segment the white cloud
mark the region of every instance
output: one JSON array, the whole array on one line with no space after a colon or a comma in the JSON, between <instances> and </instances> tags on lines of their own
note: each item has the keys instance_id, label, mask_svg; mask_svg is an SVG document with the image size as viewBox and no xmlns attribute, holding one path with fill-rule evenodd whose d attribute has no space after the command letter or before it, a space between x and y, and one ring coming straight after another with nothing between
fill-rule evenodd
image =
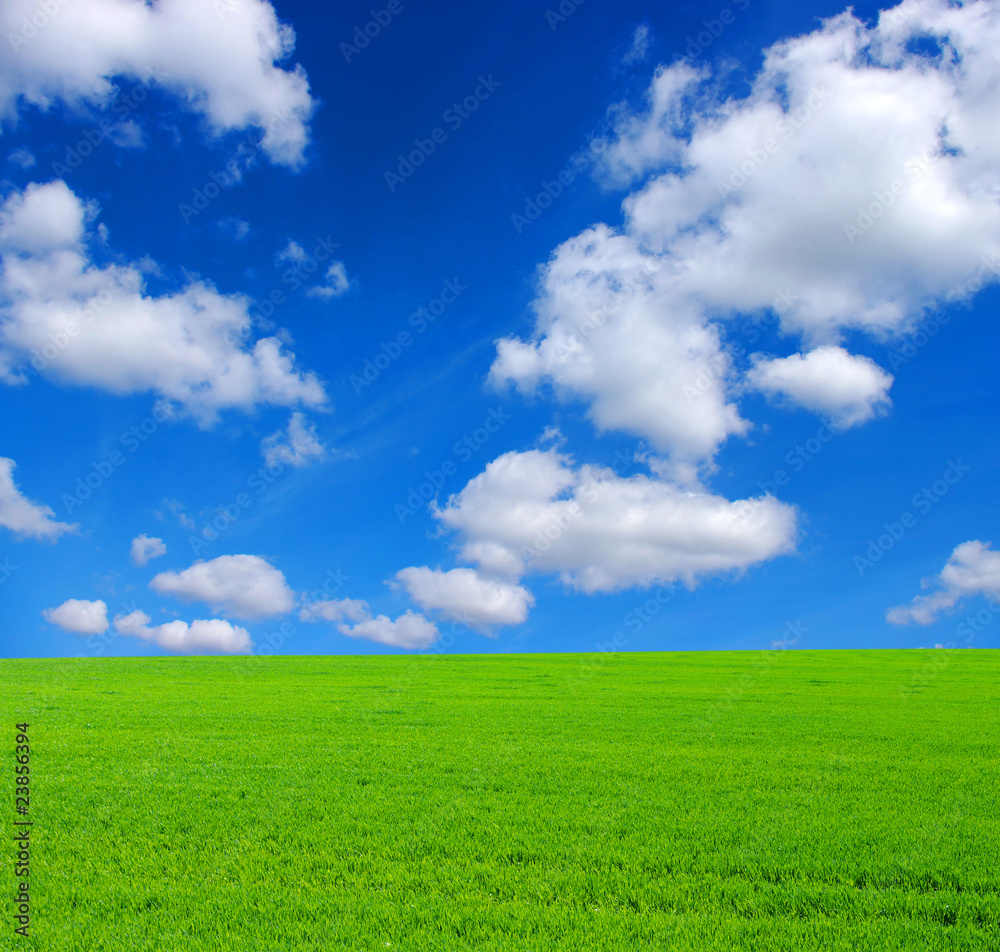
<instances>
[{"instance_id":1,"label":"white cloud","mask_svg":"<svg viewBox=\"0 0 1000 952\"><path fill-rule=\"evenodd\" d=\"M94 635L103 634L108 628L107 606L103 600L94 601L70 599L55 608L43 610L42 614L45 619L66 631L84 635Z\"/></svg>"},{"instance_id":2,"label":"white cloud","mask_svg":"<svg viewBox=\"0 0 1000 952\"><path fill-rule=\"evenodd\" d=\"M61 180L11 193L0 210L0 254L4 268L0 280L0 381L24 383L24 366L29 363L54 382L95 387L121 395L152 391L182 406L206 426L225 408L250 410L258 404L321 406L327 398L315 374L300 372L277 336L252 341L248 298L221 294L209 283L191 279L180 291L154 296L145 292L144 263L97 265L86 248L86 221L95 214Z\"/></svg>"},{"instance_id":3,"label":"white cloud","mask_svg":"<svg viewBox=\"0 0 1000 952\"><path fill-rule=\"evenodd\" d=\"M699 488L683 488L671 482L639 474L624 479L608 468L590 465L575 468L567 457L554 450L508 453L493 461L442 509L434 507L434 514L446 527L462 534L461 557L489 574L516 579L530 572L556 572L566 584L590 594L681 580L692 586L703 576L739 570L794 550L796 535L796 509L767 497L732 502Z\"/></svg>"},{"instance_id":4,"label":"white cloud","mask_svg":"<svg viewBox=\"0 0 1000 952\"><path fill-rule=\"evenodd\" d=\"M340 261L333 261L325 275L325 284L314 286L308 289L307 295L324 298L339 297L349 289L350 283L344 263Z\"/></svg>"},{"instance_id":5,"label":"white cloud","mask_svg":"<svg viewBox=\"0 0 1000 952\"><path fill-rule=\"evenodd\" d=\"M276 65L291 55L295 40L293 28L279 21L272 5L264 0L239 0L219 9L219 4L197 0L159 0L155 5L138 0L74 0L59 5L28 39L23 35L24 22L46 15L33 0L9 0L0 6L0 32L15 49L0 59L0 115L13 120L22 102L46 109L59 99L72 107L109 105L114 97L113 77L153 81L176 96L187 108L203 116L212 135L249 128L263 129L261 147L273 163L299 168L309 136L307 124L315 106L303 68L282 69Z\"/></svg>"},{"instance_id":6,"label":"white cloud","mask_svg":"<svg viewBox=\"0 0 1000 952\"><path fill-rule=\"evenodd\" d=\"M12 459L0 457L0 525L12 531L16 536L55 541L60 535L77 530L77 525L58 522L54 518L54 512L49 506L31 501L21 493L14 481L13 474L16 464Z\"/></svg>"},{"instance_id":7,"label":"white cloud","mask_svg":"<svg viewBox=\"0 0 1000 952\"><path fill-rule=\"evenodd\" d=\"M514 625L523 623L527 617L529 607L534 604L534 597L527 588L496 578L487 577L472 568L457 568L446 572L425 567L410 567L399 571L395 577L405 588L412 599L423 609L439 611L446 617L460 621L473 627L488 630L497 625Z\"/></svg>"},{"instance_id":8,"label":"white cloud","mask_svg":"<svg viewBox=\"0 0 1000 952\"><path fill-rule=\"evenodd\" d=\"M138 566L145 566L151 560L166 554L167 548L162 539L148 537L143 533L131 540L131 560Z\"/></svg>"},{"instance_id":9,"label":"white cloud","mask_svg":"<svg viewBox=\"0 0 1000 952\"><path fill-rule=\"evenodd\" d=\"M522 392L532 393L541 381L551 381L560 397L586 400L590 405L588 414L600 429L629 431L647 438L656 448L689 460L709 459L727 435L745 432L747 424L727 397L726 384L731 372L716 327L705 324L701 312L689 303L679 302L672 290L672 275L633 240L602 225L588 230L558 248L543 272L541 292L536 302L536 337L527 343L516 339L502 339L489 377L496 386L513 381Z\"/></svg>"},{"instance_id":10,"label":"white cloud","mask_svg":"<svg viewBox=\"0 0 1000 952\"><path fill-rule=\"evenodd\" d=\"M158 574L150 583L150 588L160 594L173 596L189 602L200 601L209 604L214 611L222 611L241 619L253 620L276 616L292 610L295 596L287 584L283 573L258 556L248 555L228 555L206 562L197 562L182 572L166 572Z\"/></svg>"},{"instance_id":11,"label":"white cloud","mask_svg":"<svg viewBox=\"0 0 1000 952\"><path fill-rule=\"evenodd\" d=\"M435 625L418 613L408 611L394 620L385 615L372 616L367 603L362 600L342 599L313 603L304 607L300 612L300 620L308 622L323 620L334 622L340 633L353 638L360 638L396 647L413 650L429 647L437 640L439 633Z\"/></svg>"},{"instance_id":12,"label":"white cloud","mask_svg":"<svg viewBox=\"0 0 1000 952\"><path fill-rule=\"evenodd\" d=\"M986 595L995 600L1000 600L1000 553L993 550L990 543L973 540L957 545L939 576L923 582L924 587L937 587L928 594L915 597L909 605L899 606L888 611L887 619L890 623L903 625L911 623L929 625L936 621L939 615L953 609L965 598Z\"/></svg>"},{"instance_id":13,"label":"white cloud","mask_svg":"<svg viewBox=\"0 0 1000 952\"><path fill-rule=\"evenodd\" d=\"M326 448L317 436L315 425L307 423L302 413L297 411L291 415L286 433L280 430L264 438L261 443L261 452L268 465L278 462L298 467L308 465L311 461L322 459L326 454Z\"/></svg>"},{"instance_id":14,"label":"white cloud","mask_svg":"<svg viewBox=\"0 0 1000 952\"><path fill-rule=\"evenodd\" d=\"M838 429L846 429L866 421L889 406L888 390L894 378L867 357L852 355L839 346L825 345L808 352L775 359L756 359L746 379L751 386L771 395L782 395L805 408L827 417Z\"/></svg>"},{"instance_id":15,"label":"white cloud","mask_svg":"<svg viewBox=\"0 0 1000 952\"><path fill-rule=\"evenodd\" d=\"M370 617L367 601L354 599L340 599L311 602L304 605L300 611L300 620L308 622L323 620L336 622L348 619L358 622Z\"/></svg>"},{"instance_id":16,"label":"white cloud","mask_svg":"<svg viewBox=\"0 0 1000 952\"><path fill-rule=\"evenodd\" d=\"M640 24L634 31L630 46L623 59L626 64L632 64L643 61L647 55L651 40L651 32L647 24Z\"/></svg>"},{"instance_id":17,"label":"white cloud","mask_svg":"<svg viewBox=\"0 0 1000 952\"><path fill-rule=\"evenodd\" d=\"M727 326L740 315L778 314L782 333L801 337L803 352L836 345L856 329L880 339L910 329L925 309L990 262L994 279L1000 272L1000 126L994 121L1000 65L1000 3L977 0L957 6L942 0L927 0L883 13L873 27L844 12L806 35L770 46L746 97L730 98L723 77L684 62L658 68L642 108L615 107L611 113L613 136L598 174L628 188L621 230L598 224L560 246L542 272L531 338L501 340L491 377L495 383L512 382L526 392L548 381L561 397L583 400L598 428L635 433L684 464L709 463L724 440L747 431L734 399L746 389L740 353L727 340ZM872 376L857 402L834 406L814 395L819 411L855 423L877 406L880 381ZM932 57L911 47L911 39L937 41L942 53Z\"/></svg>"},{"instance_id":18,"label":"white cloud","mask_svg":"<svg viewBox=\"0 0 1000 952\"><path fill-rule=\"evenodd\" d=\"M36 164L36 159L33 153L25 147L19 147L8 154L7 160L12 162L24 169L32 167Z\"/></svg>"},{"instance_id":19,"label":"white cloud","mask_svg":"<svg viewBox=\"0 0 1000 952\"><path fill-rule=\"evenodd\" d=\"M221 619L196 620L189 623L178 620L150 627L150 617L143 612L137 610L127 615L115 617L114 624L119 634L140 638L153 643L166 650L184 654L208 652L235 654L249 652L252 646L248 631Z\"/></svg>"},{"instance_id":20,"label":"white cloud","mask_svg":"<svg viewBox=\"0 0 1000 952\"><path fill-rule=\"evenodd\" d=\"M217 224L221 231L231 235L238 241L242 241L249 235L250 229L249 223L234 216L229 215L219 220Z\"/></svg>"},{"instance_id":21,"label":"white cloud","mask_svg":"<svg viewBox=\"0 0 1000 952\"><path fill-rule=\"evenodd\" d=\"M284 263L288 262L298 264L304 261L308 256L304 248L293 239L289 239L287 243L283 249L275 254L275 259L276 263Z\"/></svg>"}]
</instances>

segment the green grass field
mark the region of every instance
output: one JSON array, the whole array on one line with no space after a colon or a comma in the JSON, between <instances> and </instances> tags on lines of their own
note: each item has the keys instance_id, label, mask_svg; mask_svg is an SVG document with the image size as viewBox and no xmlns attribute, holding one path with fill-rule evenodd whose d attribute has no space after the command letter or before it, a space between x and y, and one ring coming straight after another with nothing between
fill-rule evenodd
<instances>
[{"instance_id":1,"label":"green grass field","mask_svg":"<svg viewBox=\"0 0 1000 952\"><path fill-rule=\"evenodd\" d=\"M152 659L0 662L0 709L8 777L3 827L13 829L14 723L31 723L32 937L13 936L14 843L5 832L3 947L66 952L321 950L797 950L1000 950L1000 654L980 651L689 653L672 654Z\"/></svg>"}]
</instances>

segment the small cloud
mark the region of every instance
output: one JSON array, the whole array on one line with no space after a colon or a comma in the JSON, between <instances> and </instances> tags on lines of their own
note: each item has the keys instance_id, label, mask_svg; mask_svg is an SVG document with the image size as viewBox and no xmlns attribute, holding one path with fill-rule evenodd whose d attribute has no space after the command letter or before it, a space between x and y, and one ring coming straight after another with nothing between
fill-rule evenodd
<instances>
[{"instance_id":1,"label":"small cloud","mask_svg":"<svg viewBox=\"0 0 1000 952\"><path fill-rule=\"evenodd\" d=\"M926 626L934 623L942 613L950 613L966 598L985 595L990 598L994 608L1000 600L1000 553L992 549L992 543L972 540L956 546L939 575L923 582L924 588L934 588L929 594L917 596L908 604L890 609L887 613L887 621L892 624L905 625L913 623Z\"/></svg>"},{"instance_id":2,"label":"small cloud","mask_svg":"<svg viewBox=\"0 0 1000 952\"><path fill-rule=\"evenodd\" d=\"M75 531L79 526L59 522L54 519L54 512L49 506L31 501L21 493L13 479L13 474L16 464L12 459L0 457L0 526L5 527L21 538L28 537L40 540L56 541L63 534Z\"/></svg>"},{"instance_id":3,"label":"small cloud","mask_svg":"<svg viewBox=\"0 0 1000 952\"><path fill-rule=\"evenodd\" d=\"M275 260L277 264L288 262L297 264L303 262L307 257L306 249L290 238L285 247L275 255Z\"/></svg>"},{"instance_id":4,"label":"small cloud","mask_svg":"<svg viewBox=\"0 0 1000 952\"><path fill-rule=\"evenodd\" d=\"M345 293L351 285L343 261L334 261L327 270L325 277L325 284L312 287L307 291L307 295L329 299L333 297L338 297Z\"/></svg>"},{"instance_id":5,"label":"small cloud","mask_svg":"<svg viewBox=\"0 0 1000 952\"><path fill-rule=\"evenodd\" d=\"M649 28L646 24L640 24L634 31L631 44L628 50L623 57L623 62L630 65L636 63L644 61L646 59L651 41L651 32Z\"/></svg>"},{"instance_id":6,"label":"small cloud","mask_svg":"<svg viewBox=\"0 0 1000 952\"><path fill-rule=\"evenodd\" d=\"M83 635L94 635L103 634L108 628L107 606L103 600L93 601L70 599L55 608L43 610L42 615L47 621L58 626L65 631Z\"/></svg>"},{"instance_id":7,"label":"small cloud","mask_svg":"<svg viewBox=\"0 0 1000 952\"><path fill-rule=\"evenodd\" d=\"M560 428L555 425L547 425L536 442L541 446L550 443L555 447L561 446L566 442L566 438L561 432Z\"/></svg>"},{"instance_id":8,"label":"small cloud","mask_svg":"<svg viewBox=\"0 0 1000 952\"><path fill-rule=\"evenodd\" d=\"M131 559L136 566L145 566L151 560L166 554L167 548L162 539L148 537L142 533L131 541Z\"/></svg>"},{"instance_id":9,"label":"small cloud","mask_svg":"<svg viewBox=\"0 0 1000 952\"><path fill-rule=\"evenodd\" d=\"M435 625L420 614L409 610L394 620L385 615L372 616L367 601L351 599L342 599L314 603L303 607L300 613L300 620L306 622L325 620L335 623L340 633L353 638L360 638L395 647L414 650L429 647L438 639L439 633Z\"/></svg>"},{"instance_id":10,"label":"small cloud","mask_svg":"<svg viewBox=\"0 0 1000 952\"><path fill-rule=\"evenodd\" d=\"M132 119L112 125L107 137L118 147L135 149L144 148L147 144L146 136L140 125Z\"/></svg>"},{"instance_id":11,"label":"small cloud","mask_svg":"<svg viewBox=\"0 0 1000 952\"><path fill-rule=\"evenodd\" d=\"M195 521L187 513L183 504L176 500L164 499L162 504L165 509L176 518L181 527L187 529L191 529L195 528ZM161 520L165 520L165 516L163 510L155 510L154 515Z\"/></svg>"},{"instance_id":12,"label":"small cloud","mask_svg":"<svg viewBox=\"0 0 1000 952\"><path fill-rule=\"evenodd\" d=\"M286 433L280 430L263 439L261 443L261 451L266 463L270 465L278 462L301 468L314 460L322 459L328 451L316 434L315 425L307 422L301 412L295 411L291 416Z\"/></svg>"},{"instance_id":13,"label":"small cloud","mask_svg":"<svg viewBox=\"0 0 1000 952\"><path fill-rule=\"evenodd\" d=\"M185 654L210 652L231 654L248 653L252 647L250 636L245 629L220 619L196 620L189 623L178 620L155 626L150 626L151 617L138 610L127 615L116 617L114 623L117 632L122 635L137 637L155 644L166 650Z\"/></svg>"},{"instance_id":14,"label":"small cloud","mask_svg":"<svg viewBox=\"0 0 1000 952\"><path fill-rule=\"evenodd\" d=\"M230 235L238 241L242 241L249 235L250 229L249 223L234 216L227 216L217 221L217 227L226 234Z\"/></svg>"},{"instance_id":15,"label":"small cloud","mask_svg":"<svg viewBox=\"0 0 1000 952\"><path fill-rule=\"evenodd\" d=\"M28 149L24 147L20 147L9 153L7 160L19 166L23 169L32 168L36 163L36 159L33 153Z\"/></svg>"},{"instance_id":16,"label":"small cloud","mask_svg":"<svg viewBox=\"0 0 1000 952\"><path fill-rule=\"evenodd\" d=\"M184 571L159 573L150 583L150 588L159 594L173 596L189 602L197 601L209 604L214 611L224 611L240 619L253 620L277 616L291 611L294 605L294 596L282 572L260 557L251 555L226 555L207 562L197 562Z\"/></svg>"}]
</instances>

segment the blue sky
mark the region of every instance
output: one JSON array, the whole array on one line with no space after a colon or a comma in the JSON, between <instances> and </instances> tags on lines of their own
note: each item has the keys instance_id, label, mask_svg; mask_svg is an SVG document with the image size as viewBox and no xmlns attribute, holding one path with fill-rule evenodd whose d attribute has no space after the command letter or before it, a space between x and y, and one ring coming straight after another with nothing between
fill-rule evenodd
<instances>
[{"instance_id":1,"label":"blue sky","mask_svg":"<svg viewBox=\"0 0 1000 952\"><path fill-rule=\"evenodd\" d=\"M996 432L1000 222L996 116L1000 4L909 1L881 15L874 4L815 3L476 5L395 0L372 22L372 4L74 0L52 14L19 0L0 13L8 50L0 67L0 401L0 655L10 657L229 652L467 652L899 647L997 645Z\"/></svg>"}]
</instances>

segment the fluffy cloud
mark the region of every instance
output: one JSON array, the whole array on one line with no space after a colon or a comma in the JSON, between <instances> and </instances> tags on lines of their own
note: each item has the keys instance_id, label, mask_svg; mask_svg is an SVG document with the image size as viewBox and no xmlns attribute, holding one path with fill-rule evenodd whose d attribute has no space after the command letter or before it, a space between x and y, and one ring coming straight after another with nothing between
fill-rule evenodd
<instances>
[{"instance_id":1,"label":"fluffy cloud","mask_svg":"<svg viewBox=\"0 0 1000 952\"><path fill-rule=\"evenodd\" d=\"M276 336L252 341L247 298L222 294L206 282L191 280L178 292L154 296L145 293L143 269L138 265L94 263L86 247L87 221L96 211L80 200L61 180L13 192L0 209L0 381L24 383L26 364L57 382L98 388L118 394L152 391L180 405L207 426L225 408L251 409L259 404L320 406L327 398L315 374L300 372Z\"/></svg>"},{"instance_id":2,"label":"fluffy cloud","mask_svg":"<svg viewBox=\"0 0 1000 952\"><path fill-rule=\"evenodd\" d=\"M225 612L241 619L253 620L276 616L291 611L294 604L294 596L282 572L260 557L251 555L228 555L206 562L197 562L184 571L159 573L150 583L150 588L160 594L173 596L188 602L199 601L209 604L214 611Z\"/></svg>"},{"instance_id":3,"label":"fluffy cloud","mask_svg":"<svg viewBox=\"0 0 1000 952\"><path fill-rule=\"evenodd\" d=\"M54 519L54 512L49 506L33 502L21 493L14 481L13 474L16 464L12 459L0 457L0 525L12 531L16 536L55 541L64 533L75 531L78 526L59 522Z\"/></svg>"},{"instance_id":4,"label":"fluffy cloud","mask_svg":"<svg viewBox=\"0 0 1000 952\"><path fill-rule=\"evenodd\" d=\"M114 623L118 634L140 638L153 643L166 650L184 654L207 652L235 654L249 652L252 646L248 632L244 629L220 619L196 620L189 623L178 620L150 627L150 617L141 611L135 611L127 615L115 617Z\"/></svg>"},{"instance_id":5,"label":"fluffy cloud","mask_svg":"<svg viewBox=\"0 0 1000 952\"><path fill-rule=\"evenodd\" d=\"M103 600L93 601L70 599L55 608L43 610L42 614L45 619L66 631L84 635L94 635L103 634L108 628L107 606Z\"/></svg>"},{"instance_id":6,"label":"fluffy cloud","mask_svg":"<svg viewBox=\"0 0 1000 952\"><path fill-rule=\"evenodd\" d=\"M311 461L322 459L326 453L326 449L316 434L315 426L307 423L302 413L296 411L291 416L286 432L278 431L263 439L261 445L261 452L268 465L278 462L297 467L308 465Z\"/></svg>"},{"instance_id":7,"label":"fluffy cloud","mask_svg":"<svg viewBox=\"0 0 1000 952\"><path fill-rule=\"evenodd\" d=\"M894 379L868 358L851 355L839 346L825 345L804 354L795 354L784 358L756 360L747 377L750 386L772 395L781 395L809 410L827 417L836 428L845 429L869 420L889 405L888 391Z\"/></svg>"},{"instance_id":8,"label":"fluffy cloud","mask_svg":"<svg viewBox=\"0 0 1000 952\"><path fill-rule=\"evenodd\" d=\"M570 460L555 450L504 453L434 513L444 526L462 534L462 559L478 564L484 572L514 580L530 572L557 572L566 584L590 594L681 580L690 585L705 575L740 570L795 549L796 510L769 497L732 502L699 488L683 488L672 482L643 475L622 478L609 468L590 465L574 468Z\"/></svg>"},{"instance_id":9,"label":"fluffy cloud","mask_svg":"<svg viewBox=\"0 0 1000 952\"><path fill-rule=\"evenodd\" d=\"M913 623L924 625L932 624L939 615L952 609L964 598L985 595L1000 601L1000 552L993 551L990 543L973 540L961 544L953 551L941 573L932 579L923 581L924 587L935 587L929 594L915 597L909 605L896 607L888 611L887 619L890 623L902 625Z\"/></svg>"},{"instance_id":10,"label":"fluffy cloud","mask_svg":"<svg viewBox=\"0 0 1000 952\"><path fill-rule=\"evenodd\" d=\"M716 328L704 324L702 311L688 304L678 307L670 276L655 258L643 252L635 240L598 225L559 247L543 273L541 292L534 305L538 316L534 340L502 339L489 377L496 386L512 382L523 392L533 392L541 381L551 381L560 397L587 400L591 418L601 430L623 430L646 437L656 448L692 462L712 455L729 434L744 432L747 426L725 394L730 368Z\"/></svg>"},{"instance_id":11,"label":"fluffy cloud","mask_svg":"<svg viewBox=\"0 0 1000 952\"><path fill-rule=\"evenodd\" d=\"M314 108L305 73L299 65L287 71L275 65L291 55L295 39L291 26L280 23L271 4L262 0L241 0L221 5L200 0L159 0L155 5L138 0L83 0L54 4L49 15L32 0L7 0L0 8L0 32L15 49L0 59L0 116L15 118L19 101L46 109L59 99L72 107L108 105L114 96L113 77L153 81L176 96L188 108L202 114L212 135L254 127L264 131L260 146L271 161L295 168L301 165L308 138L307 122ZM41 16L45 21L28 36L23 25Z\"/></svg>"},{"instance_id":12,"label":"fluffy cloud","mask_svg":"<svg viewBox=\"0 0 1000 952\"><path fill-rule=\"evenodd\" d=\"M311 603L300 610L300 620L310 622L325 620L335 623L339 632L350 637L368 640L395 647L414 650L429 647L437 640L439 633L435 625L419 614L409 610L395 620L383 615L372 616L367 603L362 600L343 599Z\"/></svg>"},{"instance_id":13,"label":"fluffy cloud","mask_svg":"<svg viewBox=\"0 0 1000 952\"><path fill-rule=\"evenodd\" d=\"M409 567L398 572L396 578L405 588L411 598L425 610L439 611L446 617L460 621L472 627L487 630L498 625L516 625L526 621L529 607L534 604L534 597L527 588L496 578L486 577L474 569L460 568L445 572L424 567Z\"/></svg>"},{"instance_id":14,"label":"fluffy cloud","mask_svg":"<svg viewBox=\"0 0 1000 952\"><path fill-rule=\"evenodd\" d=\"M807 366L855 329L879 338L908 331L924 311L978 271L1000 275L1000 133L995 122L997 72L1000 62L1000 4L983 0L956 5L943 0L927 0L885 12L869 27L848 12L823 22L815 32L768 47L747 96L732 99L712 71L683 62L658 68L641 110L619 105L610 114L614 132L599 174L630 189L621 230L599 224L560 246L542 272L533 334L500 341L491 379L529 390L548 381L560 396L584 400L597 427L637 433L679 461L710 461L721 442L748 429L733 400L747 386L737 347L727 341L727 323L741 315L778 315L782 333L801 337ZM853 383L806 394L800 380L794 388L821 412L850 425L884 405L881 371L845 354L841 370L851 367Z\"/></svg>"},{"instance_id":15,"label":"fluffy cloud","mask_svg":"<svg viewBox=\"0 0 1000 952\"><path fill-rule=\"evenodd\" d=\"M162 539L148 537L143 533L132 540L131 547L131 560L138 566L145 566L151 560L166 554L167 548Z\"/></svg>"}]
</instances>

